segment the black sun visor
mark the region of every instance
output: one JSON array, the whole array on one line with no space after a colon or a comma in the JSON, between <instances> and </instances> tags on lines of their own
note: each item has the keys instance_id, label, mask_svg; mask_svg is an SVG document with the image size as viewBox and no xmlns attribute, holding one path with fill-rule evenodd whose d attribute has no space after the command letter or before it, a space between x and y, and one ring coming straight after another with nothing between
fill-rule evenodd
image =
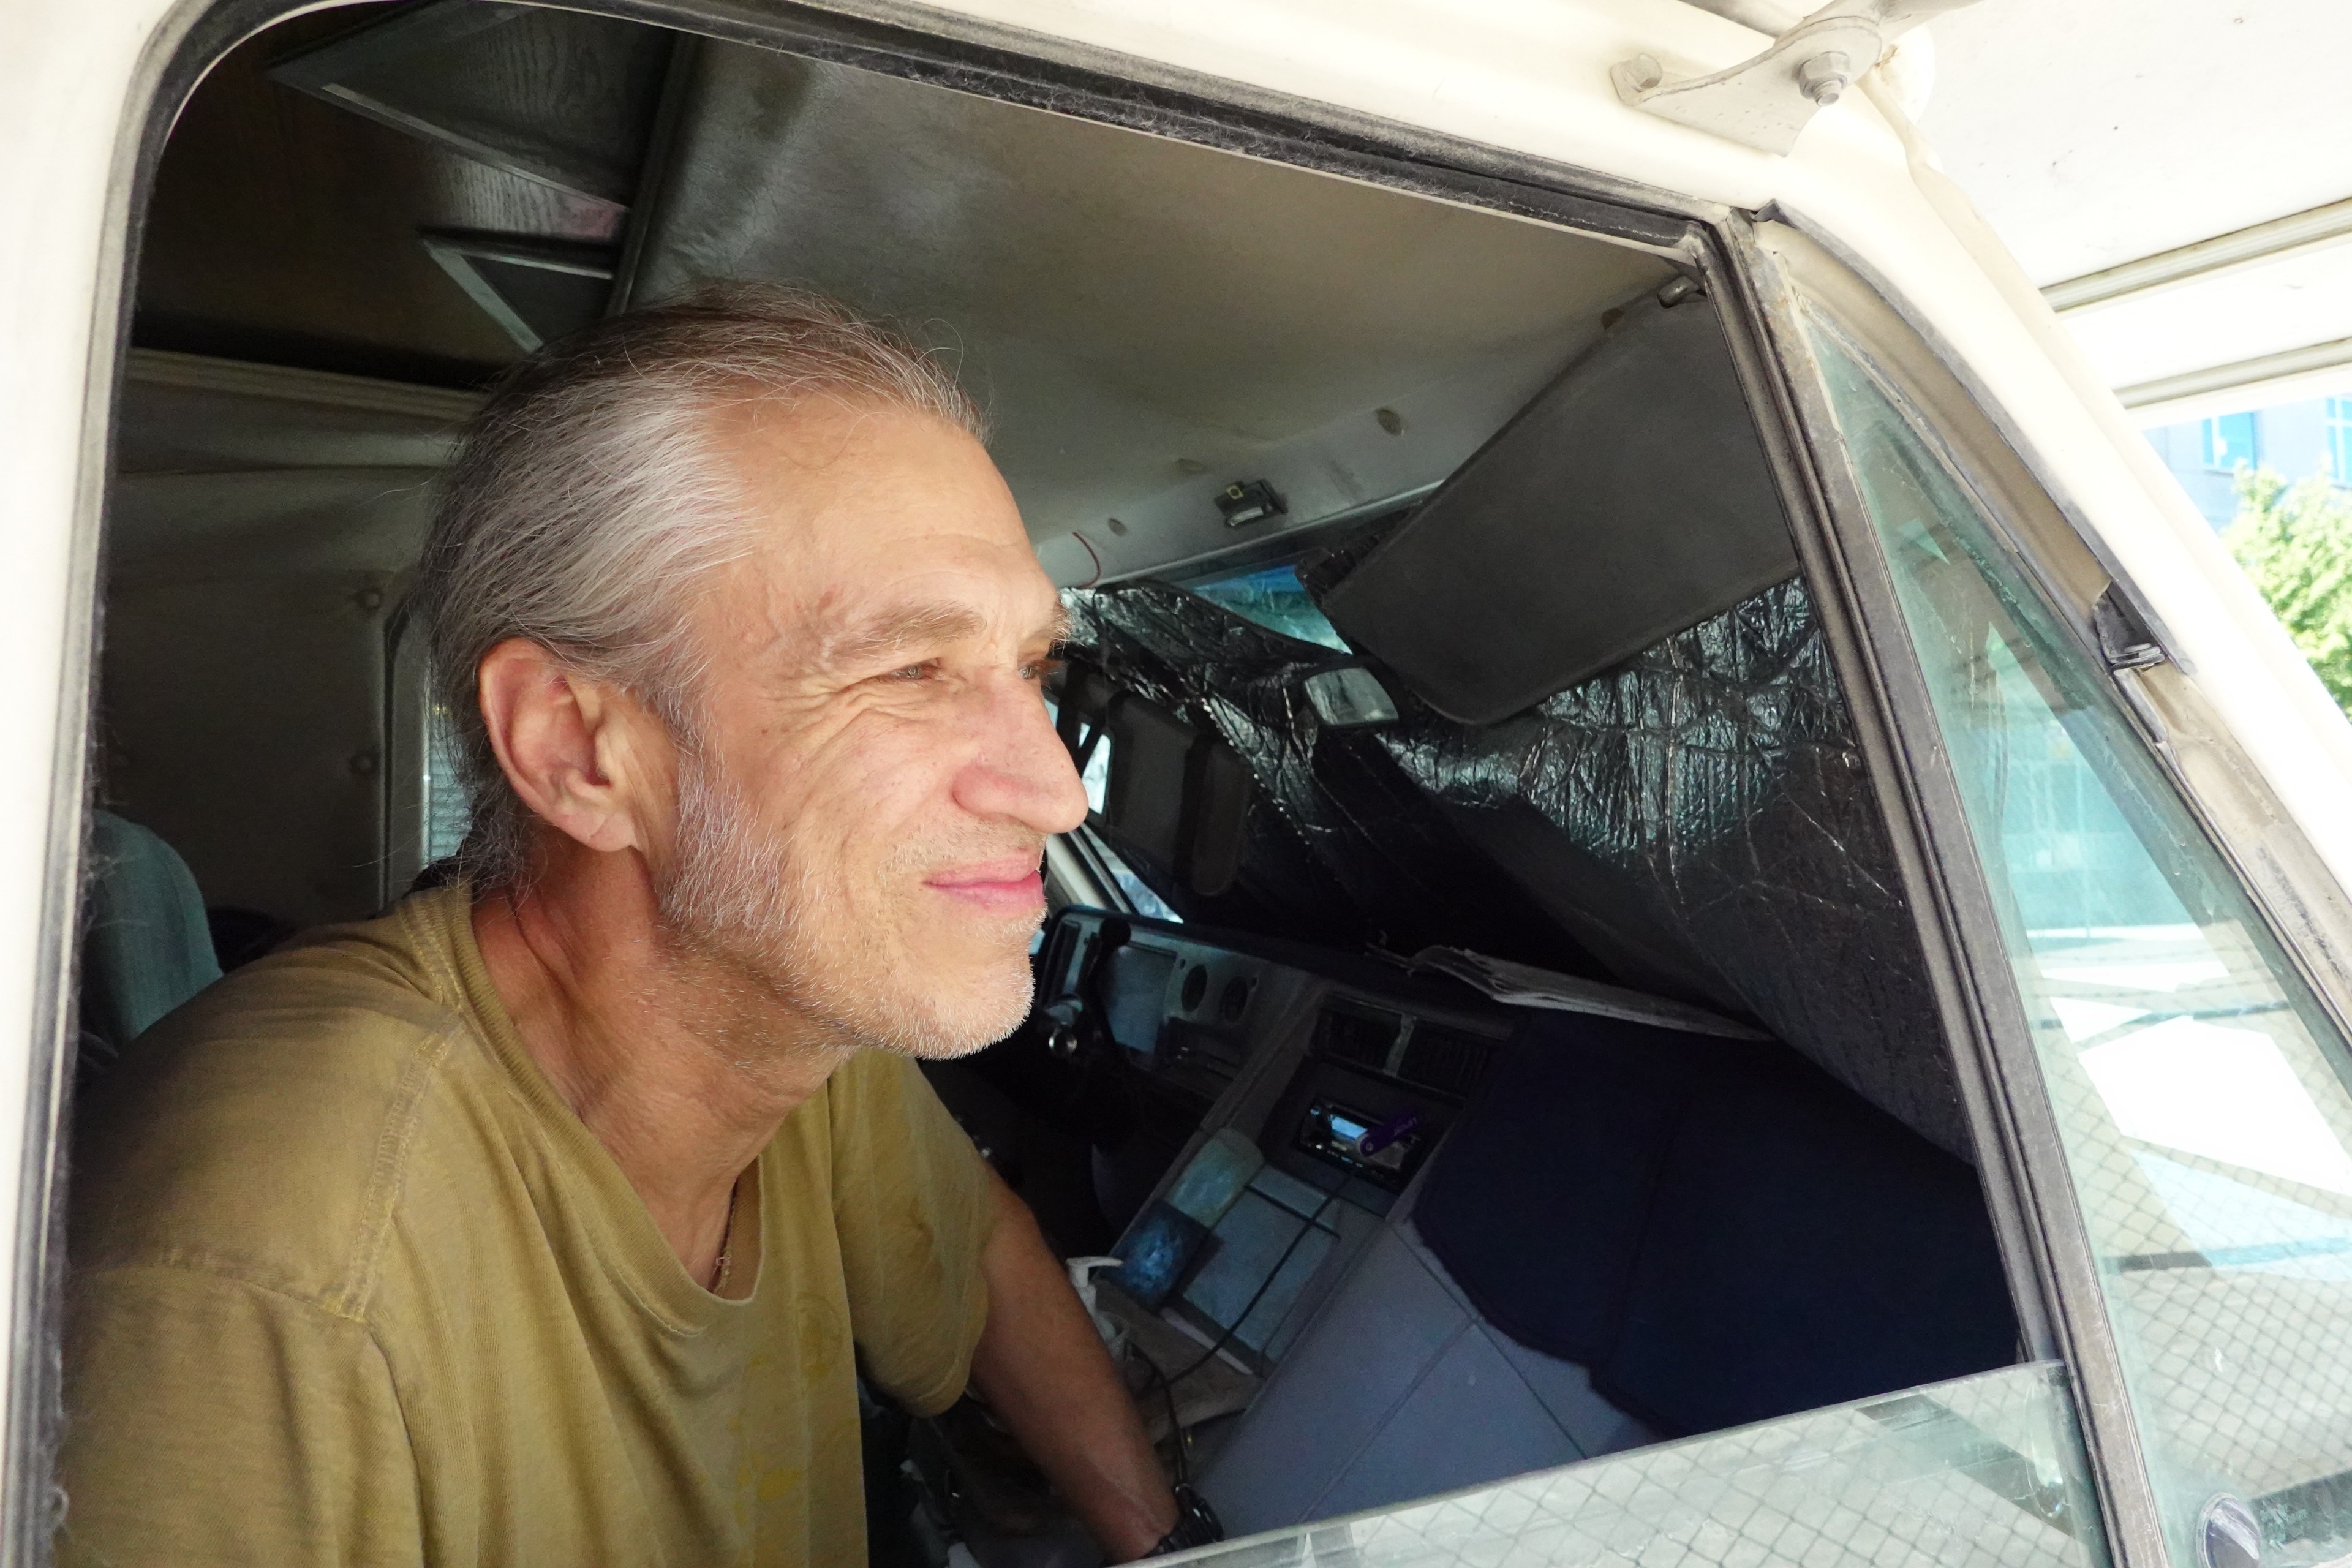
<instances>
[{"instance_id":1,"label":"black sun visor","mask_svg":"<svg viewBox=\"0 0 2352 1568\"><path fill-rule=\"evenodd\" d=\"M1489 723L1523 710L1795 574L1798 567L1786 522L1714 308L1688 293L1671 309L1650 300L1629 310L1603 338L1465 463L1417 513L1323 597L1322 609L1352 644L1376 656L1437 711L1466 723Z\"/></svg>"}]
</instances>

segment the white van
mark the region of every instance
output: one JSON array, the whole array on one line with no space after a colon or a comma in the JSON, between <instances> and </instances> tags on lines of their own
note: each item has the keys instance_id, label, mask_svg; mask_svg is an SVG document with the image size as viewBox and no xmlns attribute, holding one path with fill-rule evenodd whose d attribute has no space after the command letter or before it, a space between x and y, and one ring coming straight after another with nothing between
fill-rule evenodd
<instances>
[{"instance_id":1,"label":"white van","mask_svg":"<svg viewBox=\"0 0 2352 1568\"><path fill-rule=\"evenodd\" d=\"M0 626L0 1207L8 1212L5 1552L37 1563L69 1499L52 1481L73 1098L155 1014L297 927L368 915L432 872L467 824L403 594L454 428L505 365L596 317L722 277L802 281L895 319L958 363L1076 626L1055 715L1097 809L1051 850L1035 1013L1019 1035L933 1081L1087 1284L1169 1461L1223 1517L1234 1563L2049 1564L2049 1568L2303 1568L2352 1558L2352 732L2274 621L1909 125L1905 35L1948 0L1841 0L1805 18L1758 0L578 0L560 9L474 0L8 0L0 26L0 426L12 559ZM875 1559L1030 1568L1099 1561L974 1408L919 1425L877 1405L866 1425Z\"/></svg>"}]
</instances>

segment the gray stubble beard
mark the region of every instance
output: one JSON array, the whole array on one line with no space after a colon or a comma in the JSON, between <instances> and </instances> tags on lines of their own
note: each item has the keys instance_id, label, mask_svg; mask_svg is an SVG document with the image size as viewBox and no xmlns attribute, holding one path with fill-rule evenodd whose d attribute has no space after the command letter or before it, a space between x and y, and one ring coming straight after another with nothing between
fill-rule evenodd
<instances>
[{"instance_id":1,"label":"gray stubble beard","mask_svg":"<svg viewBox=\"0 0 2352 1568\"><path fill-rule=\"evenodd\" d=\"M674 864L655 888L662 940L702 984L737 993L729 1012L741 1014L779 1006L830 1032L844 1047L880 1049L919 1059L951 1059L974 1053L1016 1028L1033 999L1025 964L1017 999L1006 988L1002 1027L984 1038L950 1026L929 995L887 996L850 978L863 973L878 981L899 974L899 966L870 932L823 933L820 910L852 908L844 889L824 889L812 868L797 864L781 831L764 820L694 747L680 747ZM913 868L887 864L879 869L886 882L894 870Z\"/></svg>"}]
</instances>

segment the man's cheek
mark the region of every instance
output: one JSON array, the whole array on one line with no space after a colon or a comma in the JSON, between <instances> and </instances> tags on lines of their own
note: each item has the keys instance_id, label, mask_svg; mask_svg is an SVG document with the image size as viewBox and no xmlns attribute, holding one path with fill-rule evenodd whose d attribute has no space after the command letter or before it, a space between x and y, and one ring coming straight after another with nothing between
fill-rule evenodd
<instances>
[{"instance_id":1,"label":"man's cheek","mask_svg":"<svg viewBox=\"0 0 2352 1568\"><path fill-rule=\"evenodd\" d=\"M823 845L823 853L857 879L869 882L884 875L901 879L908 865L918 860L923 837L919 792L909 790L906 774L879 767L840 771L803 798L791 829L804 839Z\"/></svg>"}]
</instances>

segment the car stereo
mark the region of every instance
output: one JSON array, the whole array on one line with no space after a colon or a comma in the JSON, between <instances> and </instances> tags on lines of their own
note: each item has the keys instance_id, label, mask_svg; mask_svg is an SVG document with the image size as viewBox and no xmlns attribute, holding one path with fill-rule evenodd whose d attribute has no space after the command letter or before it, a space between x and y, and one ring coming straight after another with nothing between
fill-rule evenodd
<instances>
[{"instance_id":1,"label":"car stereo","mask_svg":"<svg viewBox=\"0 0 2352 1568\"><path fill-rule=\"evenodd\" d=\"M1297 1125L1292 1145L1301 1152L1393 1193L1402 1191L1426 1155L1434 1131L1419 1108L1409 1108L1382 1116L1318 1095L1310 1100Z\"/></svg>"}]
</instances>

